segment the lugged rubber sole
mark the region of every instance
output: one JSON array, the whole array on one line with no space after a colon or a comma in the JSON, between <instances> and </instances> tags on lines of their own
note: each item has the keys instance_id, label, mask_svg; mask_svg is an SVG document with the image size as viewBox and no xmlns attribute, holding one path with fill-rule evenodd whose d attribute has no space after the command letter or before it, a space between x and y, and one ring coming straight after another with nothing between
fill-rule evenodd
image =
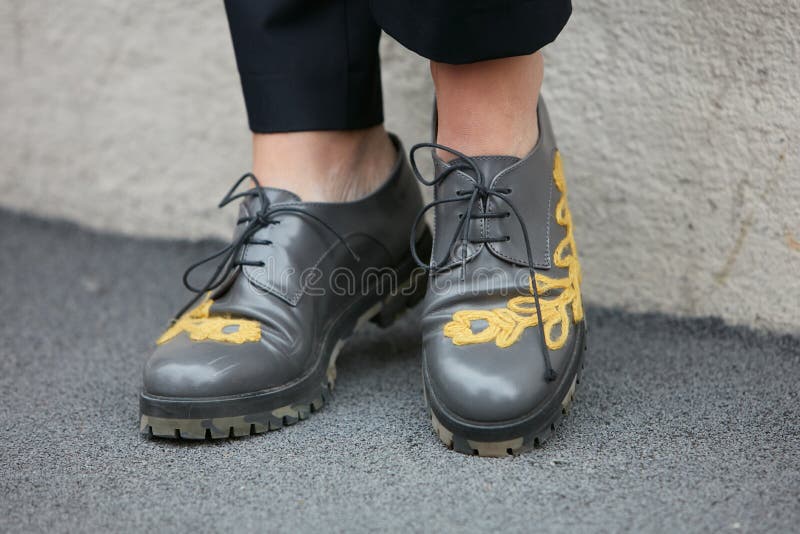
<instances>
[{"instance_id":1,"label":"lugged rubber sole","mask_svg":"<svg viewBox=\"0 0 800 534\"><path fill-rule=\"evenodd\" d=\"M319 397L307 403L298 403L282 407L268 412L239 416L202 419L176 419L142 415L140 421L140 431L152 437L157 437L194 440L232 438L258 434L272 430L276 430L308 418L310 414L320 410L325 402L330 398L330 388L321 388Z\"/></svg>"},{"instance_id":2,"label":"lugged rubber sole","mask_svg":"<svg viewBox=\"0 0 800 534\"><path fill-rule=\"evenodd\" d=\"M578 366L570 385L560 402L560 409L556 408L552 410L545 422L537 424L530 431L522 431L515 437L497 441L485 441L469 438L464 435L457 430L451 430L437 416L428 398L426 385L426 398L433 428L438 438L447 448L463 454L487 457L501 457L517 455L542 446L552 436L564 417L568 415L575 398L577 387L581 381L585 364L586 340L584 324L581 331L581 337L576 344L576 350L580 351L578 358Z\"/></svg>"},{"instance_id":3,"label":"lugged rubber sole","mask_svg":"<svg viewBox=\"0 0 800 534\"><path fill-rule=\"evenodd\" d=\"M336 362L339 354L351 336L370 321L382 328L390 327L406 310L419 302L425 295L425 272L411 268L410 277L391 295L373 304L355 320L352 328L334 343L327 359L327 368L315 387L313 382L301 384L288 393L284 392L280 398L290 398L282 403L273 401L279 396L271 394L244 396L240 399L199 399L195 400L151 398L143 392L140 397L140 432L151 437L193 440L220 439L247 436L280 429L306 419L331 400L336 378ZM205 411L212 415L197 418L177 417L173 413L185 414ZM430 247L430 235L427 231L420 241L420 247ZM269 404L280 407L268 409L251 409ZM315 371L316 377L323 373Z\"/></svg>"}]
</instances>

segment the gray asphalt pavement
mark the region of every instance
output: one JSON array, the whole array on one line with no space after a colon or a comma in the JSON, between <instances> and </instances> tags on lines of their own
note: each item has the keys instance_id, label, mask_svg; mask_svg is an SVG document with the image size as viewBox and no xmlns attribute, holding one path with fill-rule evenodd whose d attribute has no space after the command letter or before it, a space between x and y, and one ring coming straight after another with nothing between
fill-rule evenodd
<instances>
[{"instance_id":1,"label":"gray asphalt pavement","mask_svg":"<svg viewBox=\"0 0 800 534\"><path fill-rule=\"evenodd\" d=\"M800 516L800 339L727 327L713 319L681 320L659 315L635 315L591 305L587 371L571 415L545 447L514 459L469 458L444 449L432 432L425 412L419 379L418 342L412 314L386 332L371 327L353 340L341 355L335 400L309 420L277 432L229 441L186 443L148 440L137 433L137 395L143 361L169 316L184 302L179 279L184 266L219 244L134 239L89 232L67 223L0 212L0 531L215 531L239 529L294 532L421 531L476 532L499 529L522 532L675 531L796 531Z\"/></svg>"}]
</instances>

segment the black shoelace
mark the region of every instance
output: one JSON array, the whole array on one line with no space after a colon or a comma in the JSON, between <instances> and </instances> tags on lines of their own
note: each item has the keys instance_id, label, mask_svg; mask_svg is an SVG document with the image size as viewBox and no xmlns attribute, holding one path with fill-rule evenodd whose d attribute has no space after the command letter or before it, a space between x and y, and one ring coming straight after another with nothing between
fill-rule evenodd
<instances>
[{"instance_id":1,"label":"black shoelace","mask_svg":"<svg viewBox=\"0 0 800 534\"><path fill-rule=\"evenodd\" d=\"M434 200L423 207L418 214L412 229L410 243L412 256L418 265L423 269L434 274L442 269L439 265L446 265L451 253L458 244L461 250L461 275L463 281L465 276L469 243L478 244L510 241L510 236L471 238L470 233L471 226L470 221L477 219L510 217L513 213L520 225L524 239L539 330L541 347L545 361L545 380L552 381L558 376L552 365L549 350L547 346L535 273L532 249L526 224L514 204L508 196L512 192L511 188L496 188L487 186L484 176L474 159L448 147L435 143L419 143L412 147L409 154L411 166L417 180L426 186L436 186L448 178L453 172L461 170L474 172L475 180L469 188L457 190L454 197ZM427 212L440 204L467 203L466 211L459 215L459 222L446 250L446 256L438 263L433 257L430 266L421 260L416 248L417 228ZM418 168L415 155L420 148L438 149L445 151L460 159L456 164L450 166L432 180L425 180ZM484 210L477 213L472 213L478 199L486 207L486 201L492 197L502 200L512 210L507 212L489 213Z\"/></svg>"},{"instance_id":2,"label":"black shoelace","mask_svg":"<svg viewBox=\"0 0 800 534\"><path fill-rule=\"evenodd\" d=\"M183 283L186 288L197 294L174 316L173 321L177 320L199 300L202 295L217 288L226 280L233 270L241 266L263 267L267 264L263 261L249 261L242 259L242 249L247 245L271 245L272 241L256 239L254 235L260 230L271 225L281 224L279 220L275 220L274 216L280 213L291 213L310 218L328 230L344 245L356 262L360 260L341 234L326 222L317 216L304 210L298 206L287 205L271 208L269 199L257 178L251 173L247 173L238 179L217 206L222 208L237 199L247 197L258 197L260 201L260 208L254 215L237 219L237 225L246 224L245 228L235 240L220 250L193 264L184 272ZM220 257L220 259L214 272L202 286L194 286L189 279L192 272L199 267ZM251 179L255 186L248 190L236 193L241 184L247 179Z\"/></svg>"}]
</instances>

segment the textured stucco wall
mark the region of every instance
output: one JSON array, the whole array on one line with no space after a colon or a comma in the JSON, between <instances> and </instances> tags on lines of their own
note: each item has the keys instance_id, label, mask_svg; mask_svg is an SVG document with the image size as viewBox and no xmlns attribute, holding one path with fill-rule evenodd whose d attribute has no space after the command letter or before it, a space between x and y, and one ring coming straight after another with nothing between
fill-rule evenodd
<instances>
[{"instance_id":1,"label":"textured stucco wall","mask_svg":"<svg viewBox=\"0 0 800 534\"><path fill-rule=\"evenodd\" d=\"M695 315L719 315L733 322L797 331L800 327L800 66L800 3L781 0L604 0L575 3L575 14L562 37L546 51L546 91L564 155L584 267L587 299L598 303ZM139 234L181 236L227 235L229 215L216 214L213 206L233 179L248 168L249 140L222 3L216 0L155 2L0 0L0 205L71 219L96 227ZM409 143L426 138L431 89L425 63L385 38L383 48L388 124Z\"/></svg>"}]
</instances>

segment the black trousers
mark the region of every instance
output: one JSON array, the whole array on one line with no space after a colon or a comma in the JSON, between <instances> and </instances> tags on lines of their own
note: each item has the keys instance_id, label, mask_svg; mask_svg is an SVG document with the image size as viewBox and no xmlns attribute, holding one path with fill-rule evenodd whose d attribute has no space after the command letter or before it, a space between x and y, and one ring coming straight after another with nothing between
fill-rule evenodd
<instances>
[{"instance_id":1,"label":"black trousers","mask_svg":"<svg viewBox=\"0 0 800 534\"><path fill-rule=\"evenodd\" d=\"M434 61L459 64L532 53L554 40L571 15L571 0L224 0L251 129L256 133L363 128L382 123L383 117L378 41L382 29L412 51Z\"/></svg>"}]
</instances>

